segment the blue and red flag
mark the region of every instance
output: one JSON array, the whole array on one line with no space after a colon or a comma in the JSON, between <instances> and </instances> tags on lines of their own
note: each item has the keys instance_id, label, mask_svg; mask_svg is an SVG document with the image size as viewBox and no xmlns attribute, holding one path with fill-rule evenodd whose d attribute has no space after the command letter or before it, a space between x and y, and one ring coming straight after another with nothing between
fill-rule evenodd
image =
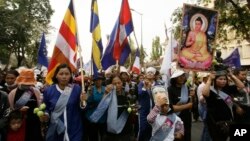
<instances>
[{"instance_id":1,"label":"blue and red flag","mask_svg":"<svg viewBox=\"0 0 250 141\"><path fill-rule=\"evenodd\" d=\"M102 59L102 65L104 70L105 70L110 66L116 64L117 59L118 60L120 65L123 65L125 62L131 51L127 38L133 30L133 27L132 18L129 5L128 0L123 0L122 3L121 7L120 14L116 23L113 29L110 37L109 42L106 49Z\"/></svg>"},{"instance_id":2,"label":"blue and red flag","mask_svg":"<svg viewBox=\"0 0 250 141\"><path fill-rule=\"evenodd\" d=\"M135 74L140 74L140 55L139 48L137 48L136 53L136 55L134 63L131 71L137 73Z\"/></svg>"}]
</instances>

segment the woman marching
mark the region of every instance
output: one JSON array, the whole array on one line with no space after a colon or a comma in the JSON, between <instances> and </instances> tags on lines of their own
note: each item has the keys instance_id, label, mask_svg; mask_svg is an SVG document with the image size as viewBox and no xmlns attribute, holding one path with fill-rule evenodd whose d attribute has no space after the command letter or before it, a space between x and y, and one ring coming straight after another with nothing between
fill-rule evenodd
<instances>
[{"instance_id":1,"label":"woman marching","mask_svg":"<svg viewBox=\"0 0 250 141\"><path fill-rule=\"evenodd\" d=\"M34 141L34 140L38 141L42 141L43 139L41 133L41 125L38 116L33 113L34 108L38 107L41 103L40 92L39 90L35 88L36 81L34 77L34 73L32 69L23 69L20 73L15 82L17 84L17 88L13 89L8 95L10 107L13 110L20 110L25 118L25 125L21 127L26 129L23 133L25 134L25 141ZM19 129L22 130L24 129Z\"/></svg>"},{"instance_id":2,"label":"woman marching","mask_svg":"<svg viewBox=\"0 0 250 141\"><path fill-rule=\"evenodd\" d=\"M207 106L207 111L206 120L209 132L211 137L213 141L226 141L229 136L229 125L233 120L233 106L236 110L237 115L238 114L242 114L242 110L239 106L234 104L232 99L230 95L233 91L234 93L233 87L228 86L228 80L227 76L232 79L235 83L235 84L239 89L244 88L244 84L236 77L229 71L229 73L228 74L226 70L219 70L211 73L206 83L202 92L202 93L206 100Z\"/></svg>"},{"instance_id":3,"label":"woman marching","mask_svg":"<svg viewBox=\"0 0 250 141\"><path fill-rule=\"evenodd\" d=\"M72 74L71 70L68 65L64 64L60 64L56 69L52 80L54 84L48 87L44 92L44 102L46 105L46 113L43 119L44 121L49 118L50 118L49 122L49 126L46 137L46 141L81 141L82 139L83 127L82 123L81 114L82 101L87 99L86 94L82 93L80 86L72 84Z\"/></svg>"},{"instance_id":4,"label":"woman marching","mask_svg":"<svg viewBox=\"0 0 250 141\"><path fill-rule=\"evenodd\" d=\"M131 141L133 136L133 129L132 124L130 118L132 113L129 112L131 112L128 108L129 104L129 100L125 93L124 89L122 89L122 81L120 77L116 76L111 79L112 83L106 86L105 91L105 93L103 98L94 112L90 117L90 118L93 122L97 122L105 113L107 110L107 130L104 136L104 141Z\"/></svg>"}]
</instances>

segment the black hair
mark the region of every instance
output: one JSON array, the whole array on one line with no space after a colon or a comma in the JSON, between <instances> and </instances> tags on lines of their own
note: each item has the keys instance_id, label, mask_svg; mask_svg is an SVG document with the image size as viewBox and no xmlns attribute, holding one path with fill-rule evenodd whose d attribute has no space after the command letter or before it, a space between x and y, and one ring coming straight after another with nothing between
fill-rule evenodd
<instances>
[{"instance_id":1,"label":"black hair","mask_svg":"<svg viewBox=\"0 0 250 141\"><path fill-rule=\"evenodd\" d=\"M23 115L21 111L19 110L14 110L13 112L12 110L8 116L8 121L10 122L12 120L21 119L22 120L23 119Z\"/></svg>"},{"instance_id":2,"label":"black hair","mask_svg":"<svg viewBox=\"0 0 250 141\"><path fill-rule=\"evenodd\" d=\"M226 85L228 85L228 78L226 74L222 74L224 75L216 75L213 81L214 88L217 89L216 82L217 79L221 76L225 76L227 83Z\"/></svg>"},{"instance_id":3,"label":"black hair","mask_svg":"<svg viewBox=\"0 0 250 141\"><path fill-rule=\"evenodd\" d=\"M242 71L247 71L247 69L240 67L241 68L236 68L233 72L234 75L240 75L238 74Z\"/></svg>"},{"instance_id":4,"label":"black hair","mask_svg":"<svg viewBox=\"0 0 250 141\"><path fill-rule=\"evenodd\" d=\"M114 75L116 76L112 76L110 79L110 85L111 83L112 85L113 79L117 77L118 78L122 81L121 77L118 75Z\"/></svg>"},{"instance_id":5,"label":"black hair","mask_svg":"<svg viewBox=\"0 0 250 141\"><path fill-rule=\"evenodd\" d=\"M53 83L56 84L58 83L58 81L56 77L58 73L60 70L60 69L67 68L70 72L71 77L69 83L72 83L73 82L72 73L71 69L70 68L67 64L60 64L56 69L52 78Z\"/></svg>"},{"instance_id":6,"label":"black hair","mask_svg":"<svg viewBox=\"0 0 250 141\"><path fill-rule=\"evenodd\" d=\"M201 18L202 17L198 17L195 21L200 21L201 23L202 25L203 23L203 22Z\"/></svg>"},{"instance_id":7,"label":"black hair","mask_svg":"<svg viewBox=\"0 0 250 141\"><path fill-rule=\"evenodd\" d=\"M176 79L174 78L173 78L171 80L170 78L170 83L173 87L176 83Z\"/></svg>"},{"instance_id":8,"label":"black hair","mask_svg":"<svg viewBox=\"0 0 250 141\"><path fill-rule=\"evenodd\" d=\"M12 74L16 76L17 78L19 75L18 71L14 70L10 70L6 72L6 76L8 74Z\"/></svg>"}]
</instances>

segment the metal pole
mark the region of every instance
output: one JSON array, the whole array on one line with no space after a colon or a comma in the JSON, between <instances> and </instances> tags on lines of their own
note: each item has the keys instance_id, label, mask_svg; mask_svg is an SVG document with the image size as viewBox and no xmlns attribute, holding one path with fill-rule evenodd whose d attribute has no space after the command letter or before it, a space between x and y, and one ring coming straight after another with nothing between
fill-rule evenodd
<instances>
[{"instance_id":1,"label":"metal pole","mask_svg":"<svg viewBox=\"0 0 250 141\"><path fill-rule=\"evenodd\" d=\"M142 32L143 28L142 25L143 21L142 23L142 18L143 14L140 12L136 11L136 10L131 8L130 10L133 11L141 16L141 48L143 45L143 30Z\"/></svg>"}]
</instances>

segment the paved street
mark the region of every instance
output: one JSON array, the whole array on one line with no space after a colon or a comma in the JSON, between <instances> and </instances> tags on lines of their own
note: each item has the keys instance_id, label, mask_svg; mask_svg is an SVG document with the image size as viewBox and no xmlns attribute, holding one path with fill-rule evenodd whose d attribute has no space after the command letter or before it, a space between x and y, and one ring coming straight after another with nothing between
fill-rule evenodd
<instances>
[{"instance_id":1,"label":"paved street","mask_svg":"<svg viewBox=\"0 0 250 141\"><path fill-rule=\"evenodd\" d=\"M193 122L192 125L192 141L199 141L200 139L201 134L203 125L203 123L199 121L197 122Z\"/></svg>"}]
</instances>

